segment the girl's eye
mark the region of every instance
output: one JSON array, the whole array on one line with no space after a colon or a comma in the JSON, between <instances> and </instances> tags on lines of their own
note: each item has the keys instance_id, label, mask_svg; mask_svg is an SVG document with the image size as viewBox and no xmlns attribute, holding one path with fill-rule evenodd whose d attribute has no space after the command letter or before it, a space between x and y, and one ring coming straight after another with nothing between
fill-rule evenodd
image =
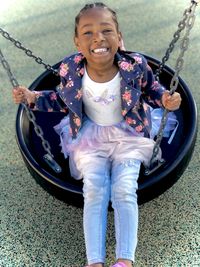
<instances>
[{"instance_id":1,"label":"girl's eye","mask_svg":"<svg viewBox=\"0 0 200 267\"><path fill-rule=\"evenodd\" d=\"M93 33L90 31L88 31L83 34L85 35L89 35Z\"/></svg>"},{"instance_id":2,"label":"girl's eye","mask_svg":"<svg viewBox=\"0 0 200 267\"><path fill-rule=\"evenodd\" d=\"M113 31L110 29L106 29L102 31L104 32L102 33L109 33Z\"/></svg>"}]
</instances>

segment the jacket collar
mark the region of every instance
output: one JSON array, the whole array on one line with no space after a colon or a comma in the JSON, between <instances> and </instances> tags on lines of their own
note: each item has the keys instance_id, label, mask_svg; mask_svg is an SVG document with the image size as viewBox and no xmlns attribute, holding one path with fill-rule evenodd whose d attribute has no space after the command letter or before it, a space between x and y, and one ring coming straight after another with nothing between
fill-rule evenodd
<instances>
[{"instance_id":1,"label":"jacket collar","mask_svg":"<svg viewBox=\"0 0 200 267\"><path fill-rule=\"evenodd\" d=\"M136 66L137 64L136 60L134 58L134 53L132 52L124 51L120 51L120 50L116 53L114 61L118 65L120 73L123 78L128 81L132 79L137 77L139 73L137 73L138 70ZM69 71L67 76L80 77L84 76L84 65L86 61L86 60L82 53L78 53L74 54L64 60L64 63L68 63Z\"/></svg>"}]
</instances>

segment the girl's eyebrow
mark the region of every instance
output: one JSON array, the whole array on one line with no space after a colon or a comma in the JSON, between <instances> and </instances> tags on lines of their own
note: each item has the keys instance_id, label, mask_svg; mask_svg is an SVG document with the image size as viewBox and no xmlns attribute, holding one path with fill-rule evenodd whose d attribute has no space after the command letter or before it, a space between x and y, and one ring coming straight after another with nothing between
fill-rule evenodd
<instances>
[{"instance_id":1,"label":"girl's eyebrow","mask_svg":"<svg viewBox=\"0 0 200 267\"><path fill-rule=\"evenodd\" d=\"M91 23L89 23L84 25L80 28L83 29L87 27L91 27L94 25ZM102 26L111 26L113 25L107 22L103 22L99 24Z\"/></svg>"}]
</instances>

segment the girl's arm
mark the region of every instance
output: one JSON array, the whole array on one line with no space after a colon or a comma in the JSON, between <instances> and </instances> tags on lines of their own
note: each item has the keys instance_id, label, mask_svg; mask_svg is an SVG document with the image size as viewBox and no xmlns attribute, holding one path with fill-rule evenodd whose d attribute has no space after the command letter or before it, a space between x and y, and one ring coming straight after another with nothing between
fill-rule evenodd
<instances>
[{"instance_id":1,"label":"girl's arm","mask_svg":"<svg viewBox=\"0 0 200 267\"><path fill-rule=\"evenodd\" d=\"M169 94L169 91L164 88L159 82L155 80L152 70L148 64L147 63L146 59L143 58L142 61L143 74L142 85L142 90L143 96L147 103L154 107L163 107L167 109L172 111L178 109L180 106L181 102L181 98L180 94L176 92L172 95Z\"/></svg>"},{"instance_id":2,"label":"girl's arm","mask_svg":"<svg viewBox=\"0 0 200 267\"><path fill-rule=\"evenodd\" d=\"M32 91L27 88L23 86L20 86L16 88L13 88L13 101L17 104L23 103L28 103L29 107L34 110L50 112L66 112L66 107L62 100L60 98L58 93L52 90L44 91Z\"/></svg>"}]
</instances>

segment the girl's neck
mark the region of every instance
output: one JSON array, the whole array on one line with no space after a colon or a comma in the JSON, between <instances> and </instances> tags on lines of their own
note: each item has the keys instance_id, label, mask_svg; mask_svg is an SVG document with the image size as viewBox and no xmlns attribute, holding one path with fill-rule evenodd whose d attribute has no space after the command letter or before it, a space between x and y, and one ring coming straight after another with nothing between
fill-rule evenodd
<instances>
[{"instance_id":1,"label":"girl's neck","mask_svg":"<svg viewBox=\"0 0 200 267\"><path fill-rule=\"evenodd\" d=\"M102 67L96 68L92 68L88 65L86 65L87 72L89 76L93 81L101 83L110 81L111 80L114 78L118 71L118 70L117 66L113 64L111 67L107 68L105 66L101 68Z\"/></svg>"}]
</instances>

